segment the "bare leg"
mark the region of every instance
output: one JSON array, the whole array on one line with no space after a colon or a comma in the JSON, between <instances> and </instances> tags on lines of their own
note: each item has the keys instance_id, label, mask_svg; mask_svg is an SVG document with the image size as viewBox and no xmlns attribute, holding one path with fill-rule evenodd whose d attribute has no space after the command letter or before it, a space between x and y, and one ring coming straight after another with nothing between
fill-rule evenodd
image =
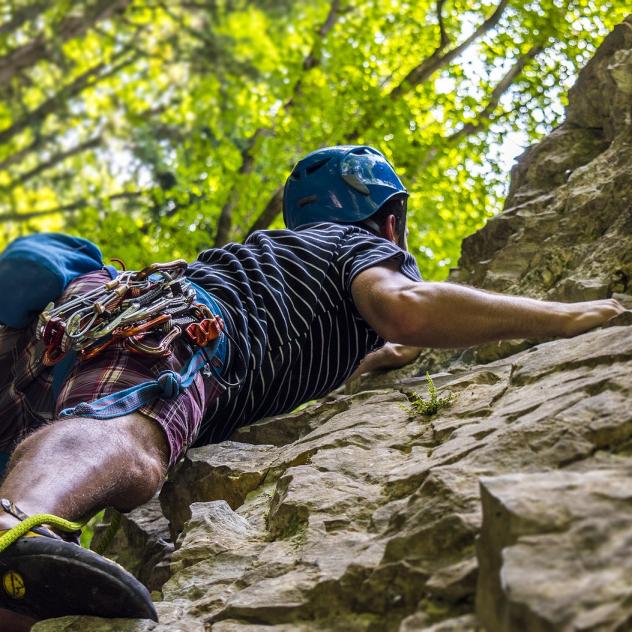
<instances>
[{"instance_id":1,"label":"bare leg","mask_svg":"<svg viewBox=\"0 0 632 632\"><path fill-rule=\"evenodd\" d=\"M7 497L28 514L51 513L72 520L84 519L105 506L112 506L120 510L129 510L150 499L160 486L166 473L167 445L163 432L154 421L140 414L132 414L124 417L107 420L76 418L58 421L35 432L18 445L9 464L7 476L0 487L0 497ZM27 632L34 623L33 619L0 609L0 629L15 632ZM0 530L15 526L17 520L0 510Z\"/></svg>"},{"instance_id":2,"label":"bare leg","mask_svg":"<svg viewBox=\"0 0 632 632\"><path fill-rule=\"evenodd\" d=\"M129 510L150 499L160 486L166 473L167 445L162 429L152 420L138 413L107 420L76 418L60 420L35 432L18 445L10 461L7 475L0 488L0 497L6 497L28 514L51 513L72 520L84 519L105 506L112 506L123 511ZM12 516L0 511L0 529L10 528L17 522Z\"/></svg>"}]
</instances>

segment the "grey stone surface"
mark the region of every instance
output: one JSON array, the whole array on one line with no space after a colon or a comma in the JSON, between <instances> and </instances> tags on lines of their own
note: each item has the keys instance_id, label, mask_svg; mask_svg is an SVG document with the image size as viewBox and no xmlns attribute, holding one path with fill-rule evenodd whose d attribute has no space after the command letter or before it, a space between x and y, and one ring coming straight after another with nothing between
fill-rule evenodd
<instances>
[{"instance_id":1,"label":"grey stone surface","mask_svg":"<svg viewBox=\"0 0 632 632\"><path fill-rule=\"evenodd\" d=\"M301 439L280 447L232 443L191 451L166 489L169 498L186 512L171 563L171 578L162 586L161 624L150 628L146 622L93 629L172 630L172 620L203 622L214 630L298 629L365 630L474 630L477 579L481 619L489 630L531 629L497 624L510 611L510 621L548 623L537 629L559 629L550 612L565 612L581 601L583 585L587 602L597 599L596 615L587 604L585 616L608 622L625 616L627 564L619 564L632 537L617 544L629 521L625 483L632 471L628 456L632 447L632 330L625 325L590 332L573 339L544 343L506 359L451 376L440 376L440 391L456 394L454 405L431 418L412 415L403 392L377 392L347 403ZM225 500L192 501L196 485L210 498L232 489L232 505ZM563 599L555 583L571 572L578 581ZM596 591L594 587L608 575L622 591ZM594 565L584 585L572 564ZM539 595L536 589L543 576L552 588ZM404 388L405 393L425 388L418 379ZM603 542L598 557L593 557L595 537ZM481 508L479 481L488 491ZM490 514L501 526L488 527ZM499 519L496 504L509 516ZM479 532L481 537L477 560L475 543ZM602 606L615 614L599 614ZM500 611L496 619L485 613ZM561 529L560 516L569 522Z\"/></svg>"},{"instance_id":2,"label":"grey stone surface","mask_svg":"<svg viewBox=\"0 0 632 632\"><path fill-rule=\"evenodd\" d=\"M481 623L489 630L632 630L632 521L632 458L617 468L578 472L562 471L528 474L520 473L481 479L483 522L478 548L479 570L477 609Z\"/></svg>"},{"instance_id":3,"label":"grey stone surface","mask_svg":"<svg viewBox=\"0 0 632 632\"><path fill-rule=\"evenodd\" d=\"M160 499L175 548L157 605L161 623L69 618L37 624L34 632L67 630L274 632L322 630L428 632L531 630L632 630L630 481L632 472L632 320L625 313L609 326L571 339L547 341L509 341L459 352L427 352L412 367L367 378L297 412L240 429L229 442L191 450L164 487ZM632 247L632 17L605 41L571 92L567 122L524 155L515 169L505 211L465 242L460 265L451 278L490 289L564 300L580 300L614 295L631 306ZM413 393L425 394L425 370L431 371L441 395L453 393L454 403L430 418L413 414L408 403ZM142 559L142 551L128 552L129 560Z\"/></svg>"},{"instance_id":4,"label":"grey stone surface","mask_svg":"<svg viewBox=\"0 0 632 632\"><path fill-rule=\"evenodd\" d=\"M162 513L158 497L126 514L120 514L112 509L106 510L103 522L96 527L91 545L97 552L108 536L108 527L116 515L120 520L120 525L111 541L103 553L126 568L132 573L152 591L159 591L170 575L170 558L175 547L170 538L169 523Z\"/></svg>"}]
</instances>

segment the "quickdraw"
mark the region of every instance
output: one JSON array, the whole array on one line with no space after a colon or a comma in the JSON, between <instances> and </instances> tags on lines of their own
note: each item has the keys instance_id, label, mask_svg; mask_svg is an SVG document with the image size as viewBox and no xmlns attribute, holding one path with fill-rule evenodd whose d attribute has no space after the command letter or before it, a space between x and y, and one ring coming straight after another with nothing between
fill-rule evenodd
<instances>
[{"instance_id":1,"label":"quickdraw","mask_svg":"<svg viewBox=\"0 0 632 632\"><path fill-rule=\"evenodd\" d=\"M75 298L57 307L51 302L39 317L36 336L43 341L45 348L43 359L44 364L51 366L61 361L69 351L77 352L80 362L96 356L116 341L121 341L132 352L155 356L169 356L174 342L182 336L193 345L204 348L221 334L225 326L220 316L214 315L207 306L196 301L196 292L184 276L187 266L185 261L178 260L167 263L155 263L137 272L123 270L118 277L83 295ZM151 342L146 339L150 333L152 337Z\"/></svg>"}]
</instances>

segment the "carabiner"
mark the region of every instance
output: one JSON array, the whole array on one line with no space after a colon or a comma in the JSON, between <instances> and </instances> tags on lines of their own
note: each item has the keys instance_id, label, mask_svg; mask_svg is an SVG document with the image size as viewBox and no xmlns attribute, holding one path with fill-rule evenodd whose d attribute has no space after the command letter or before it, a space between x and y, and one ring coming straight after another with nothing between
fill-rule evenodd
<instances>
[{"instance_id":1,"label":"carabiner","mask_svg":"<svg viewBox=\"0 0 632 632\"><path fill-rule=\"evenodd\" d=\"M150 265L136 273L135 278L136 280L140 281L144 280L152 274L156 272L168 271L174 269L179 272L178 277L183 275L189 265L184 259L179 259L171 262L161 263L155 263Z\"/></svg>"},{"instance_id":2,"label":"carabiner","mask_svg":"<svg viewBox=\"0 0 632 632\"><path fill-rule=\"evenodd\" d=\"M153 319L132 327L126 328L120 328L113 331L112 335L117 338L128 338L141 333L148 333L153 328L164 324L171 320L171 316L168 314L162 314Z\"/></svg>"},{"instance_id":3,"label":"carabiner","mask_svg":"<svg viewBox=\"0 0 632 632\"><path fill-rule=\"evenodd\" d=\"M122 312L113 320L100 329L89 332L88 337L93 340L96 340L110 334L115 329L123 324L127 320L132 320L132 322L140 319L135 316L139 313L139 305L136 303L132 303L127 309Z\"/></svg>"},{"instance_id":4,"label":"carabiner","mask_svg":"<svg viewBox=\"0 0 632 632\"><path fill-rule=\"evenodd\" d=\"M99 315L90 308L86 308L83 310L77 311L68 318L66 326L66 335L72 340L76 340L85 336L95 323ZM88 319L87 324L83 324L84 317Z\"/></svg>"},{"instance_id":5,"label":"carabiner","mask_svg":"<svg viewBox=\"0 0 632 632\"><path fill-rule=\"evenodd\" d=\"M82 349L79 353L80 362L83 362L93 358L99 354L108 347L115 342L115 339L111 337L103 343Z\"/></svg>"},{"instance_id":6,"label":"carabiner","mask_svg":"<svg viewBox=\"0 0 632 632\"><path fill-rule=\"evenodd\" d=\"M156 345L147 345L139 340L148 333L142 333L136 336L132 336L126 339L126 345L132 352L165 357L171 353L169 347L180 335L182 331L179 326L174 326L172 330Z\"/></svg>"}]
</instances>

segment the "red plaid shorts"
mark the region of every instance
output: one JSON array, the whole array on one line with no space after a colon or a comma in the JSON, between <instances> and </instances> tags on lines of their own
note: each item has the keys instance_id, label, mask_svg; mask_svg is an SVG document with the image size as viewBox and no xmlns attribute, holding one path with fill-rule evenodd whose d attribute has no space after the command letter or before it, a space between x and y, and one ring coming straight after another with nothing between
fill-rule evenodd
<instances>
[{"instance_id":1,"label":"red plaid shorts","mask_svg":"<svg viewBox=\"0 0 632 632\"><path fill-rule=\"evenodd\" d=\"M162 372L168 370L179 372L191 356L184 344L176 344L173 353L163 359L129 352L122 343L114 343L95 358L74 365L55 398L53 391L53 368L42 365L43 343L34 340L35 323L28 328L18 330L0 326L0 452L10 452L21 439L40 426L54 421L61 410L85 402L90 402L128 387L155 379ZM219 394L220 388L217 382L198 373L192 385L173 399L158 399L137 411L156 421L165 432L170 452L169 466L173 465L196 438L207 406ZM89 291L111 279L106 271L98 271L79 277L70 284L57 304Z\"/></svg>"}]
</instances>

